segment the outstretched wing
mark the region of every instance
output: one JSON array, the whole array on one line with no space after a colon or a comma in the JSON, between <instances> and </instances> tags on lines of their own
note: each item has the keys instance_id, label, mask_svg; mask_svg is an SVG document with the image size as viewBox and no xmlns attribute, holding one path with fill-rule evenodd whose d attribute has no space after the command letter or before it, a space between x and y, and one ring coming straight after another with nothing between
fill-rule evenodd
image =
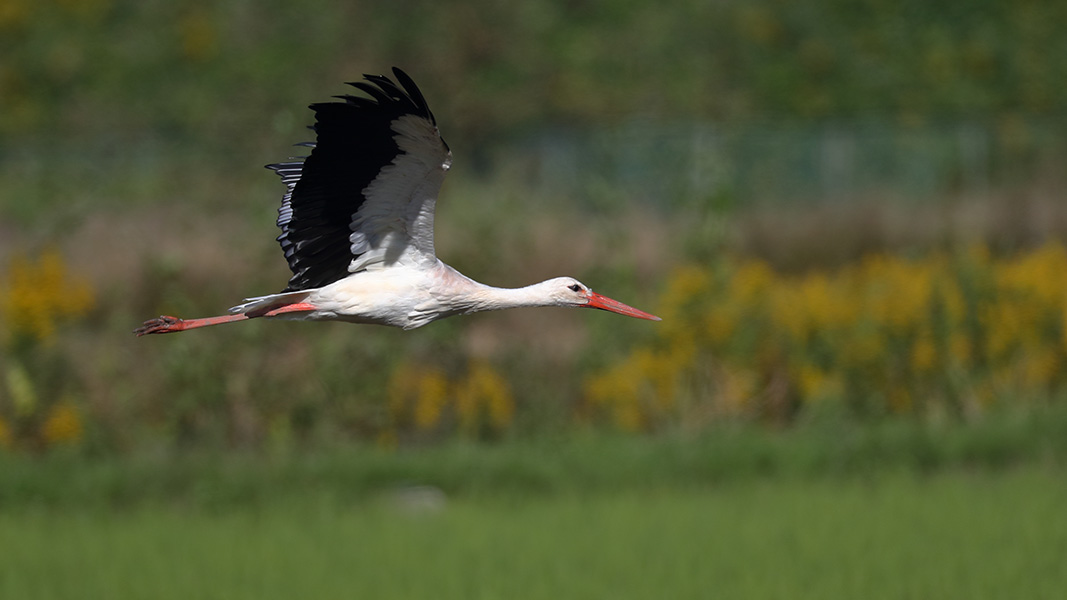
<instances>
[{"instance_id":1,"label":"outstretched wing","mask_svg":"<svg viewBox=\"0 0 1067 600\"><path fill-rule=\"evenodd\" d=\"M402 70L392 69L399 85L385 76L365 75L365 81L349 83L367 96L336 96L343 101L310 105L316 116L316 143L307 145L313 150L304 160L269 165L287 186L277 221L281 234L277 237L293 275L285 292L325 286L354 272L400 263L419 265L436 264L433 240L433 221L436 198L452 157L420 90Z\"/></svg>"}]
</instances>

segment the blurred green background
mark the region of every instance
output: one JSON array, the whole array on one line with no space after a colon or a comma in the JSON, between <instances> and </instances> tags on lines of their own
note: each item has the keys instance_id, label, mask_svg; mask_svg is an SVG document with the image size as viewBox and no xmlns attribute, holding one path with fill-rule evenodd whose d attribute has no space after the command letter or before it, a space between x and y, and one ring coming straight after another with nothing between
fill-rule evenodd
<instances>
[{"instance_id":1,"label":"blurred green background","mask_svg":"<svg viewBox=\"0 0 1067 600\"><path fill-rule=\"evenodd\" d=\"M0 559L0 596L21 598L334 596L349 592L379 597L705 597L712 586L728 596L1050 597L1066 583L1055 559L1064 555L1067 440L1067 207L1062 194L1067 150L1067 5L1049 0L1018 3L855 0L649 3L622 1L524 2L128 2L121 0L1 0L0 13L0 532L23 552ZM313 115L305 106L350 90L343 83L397 65L418 81L456 158L437 209L438 253L445 261L486 284L513 286L565 274L665 319L656 324L585 311L527 310L452 319L412 332L337 324L257 322L138 340L129 331L158 313L204 317L283 286L289 275L273 237L282 184L260 166L299 153Z\"/></svg>"}]
</instances>

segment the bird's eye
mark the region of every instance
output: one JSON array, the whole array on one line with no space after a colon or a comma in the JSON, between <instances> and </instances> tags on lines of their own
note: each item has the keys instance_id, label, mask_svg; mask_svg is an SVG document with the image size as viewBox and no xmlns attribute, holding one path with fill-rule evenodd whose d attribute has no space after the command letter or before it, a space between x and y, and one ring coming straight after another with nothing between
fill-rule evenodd
<instances>
[{"instance_id":1,"label":"bird's eye","mask_svg":"<svg viewBox=\"0 0 1067 600\"><path fill-rule=\"evenodd\" d=\"M578 284L573 284L569 286L568 287L571 291L578 292L582 291L582 287Z\"/></svg>"}]
</instances>

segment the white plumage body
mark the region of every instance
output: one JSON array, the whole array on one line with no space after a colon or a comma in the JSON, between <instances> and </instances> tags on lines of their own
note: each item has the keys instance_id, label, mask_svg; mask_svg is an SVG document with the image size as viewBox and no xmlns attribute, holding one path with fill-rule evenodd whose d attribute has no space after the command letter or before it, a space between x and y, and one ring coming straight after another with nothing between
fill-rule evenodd
<instances>
[{"instance_id":1,"label":"white plumage body","mask_svg":"<svg viewBox=\"0 0 1067 600\"><path fill-rule=\"evenodd\" d=\"M337 320L354 323L387 325L407 329L413 329L449 316L510 308L545 306L575 306L573 295L581 294L569 288L582 285L571 277L561 277L521 288L497 288L474 281L438 259L430 269L405 267L363 271L323 287L305 291L283 293L247 299L245 303L230 309L231 314L257 315L279 307L295 303L304 303L317 307L313 311L280 313L269 317L290 320Z\"/></svg>"}]
</instances>

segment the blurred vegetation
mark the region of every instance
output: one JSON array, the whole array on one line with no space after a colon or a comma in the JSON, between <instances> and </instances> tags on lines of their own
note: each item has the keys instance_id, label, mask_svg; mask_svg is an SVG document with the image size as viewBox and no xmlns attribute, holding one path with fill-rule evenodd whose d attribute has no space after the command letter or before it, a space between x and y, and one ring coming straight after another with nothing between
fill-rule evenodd
<instances>
[{"instance_id":1,"label":"blurred vegetation","mask_svg":"<svg viewBox=\"0 0 1067 600\"><path fill-rule=\"evenodd\" d=\"M5 0L0 13L4 62L0 71L0 135L47 133L59 137L72 130L92 135L137 138L145 134L199 138L205 130L251 145L273 135L266 123L288 128L294 109L335 90L336 82L397 65L410 69L439 113L449 116L446 133L469 140L541 125L547 121L600 124L642 113L675 119L710 118L727 121L770 117L802 119L883 114L906 122L955 116L1062 115L1067 103L1067 38L1057 25L1067 20L1067 6L1051 0L1012 4L989 0L931 3L919 1L835 0L799 4L782 0L758 0L744 3L680 2L668 7L645 3L596 0L521 3L404 1L392 3L318 2L134 2L127 0Z\"/></svg>"},{"instance_id":2,"label":"blurred vegetation","mask_svg":"<svg viewBox=\"0 0 1067 600\"><path fill-rule=\"evenodd\" d=\"M82 317L93 308L94 291L88 282L69 273L63 258L56 249L51 249L35 259L18 255L0 276L0 355L5 357L4 380L6 384L7 410L0 409L0 448L46 448L78 443L82 433L81 417L77 408L78 383L66 375L70 357L57 347L58 329L68 322Z\"/></svg>"},{"instance_id":3,"label":"blurred vegetation","mask_svg":"<svg viewBox=\"0 0 1067 600\"><path fill-rule=\"evenodd\" d=\"M586 382L590 410L607 412L624 429L641 430L666 426L697 427L725 416L791 422L799 415L829 411L863 417L909 414L956 419L979 415L995 406L1047 401L1067 391L1067 281L1067 252L1061 244L1050 244L1023 255L997 260L982 246L954 255L935 254L913 259L877 254L833 271L811 270L801 275L778 274L762 260L722 261L712 268L693 266L680 268L670 280L659 311L664 320L658 343L635 349L629 357Z\"/></svg>"},{"instance_id":4,"label":"blurred vegetation","mask_svg":"<svg viewBox=\"0 0 1067 600\"><path fill-rule=\"evenodd\" d=\"M453 439L502 440L583 428L711 432L720 421L783 425L825 418L969 422L1009 409L1036 410L1063 402L1064 388L1064 239L1067 221L1062 195L1067 65L1067 4L1043 0L1022 3L882 1L681 3L671 8L633 1L344 3L3 0L0 11L0 352L0 448L23 452L123 453L145 449L242 448L283 451L357 440L389 449ZM128 331L149 315L215 315L243 297L278 290L288 275L271 236L281 184L258 166L285 156L287 144L307 140L308 104L345 91L339 82L403 67L420 83L457 157L438 218L440 256L472 277L503 286L572 273L599 291L664 315L657 325L582 311L527 311L446 321L413 333L340 325L259 322L138 341ZM898 185L906 177L933 185Z\"/></svg>"},{"instance_id":5,"label":"blurred vegetation","mask_svg":"<svg viewBox=\"0 0 1067 600\"><path fill-rule=\"evenodd\" d=\"M550 432L491 445L457 437L432 446L409 445L395 448L366 443L321 444L305 452L197 448L183 453L152 451L103 456L67 451L49 452L31 460L15 453L0 453L0 510L33 510L173 508L214 511L254 506L299 505L319 499L343 505L373 500L377 495L415 485L431 486L451 498L529 499L556 494L609 496L633 491L713 489L769 479L789 481L862 481L869 477L922 476L952 471L997 475L1026 465L1050 474L1061 471L1067 463L1067 409L1059 403L1046 411L997 411L992 418L958 423L921 421L903 416L882 418L858 427L846 420L821 420L805 427L756 429L721 420L701 434L636 436L620 432Z\"/></svg>"}]
</instances>

